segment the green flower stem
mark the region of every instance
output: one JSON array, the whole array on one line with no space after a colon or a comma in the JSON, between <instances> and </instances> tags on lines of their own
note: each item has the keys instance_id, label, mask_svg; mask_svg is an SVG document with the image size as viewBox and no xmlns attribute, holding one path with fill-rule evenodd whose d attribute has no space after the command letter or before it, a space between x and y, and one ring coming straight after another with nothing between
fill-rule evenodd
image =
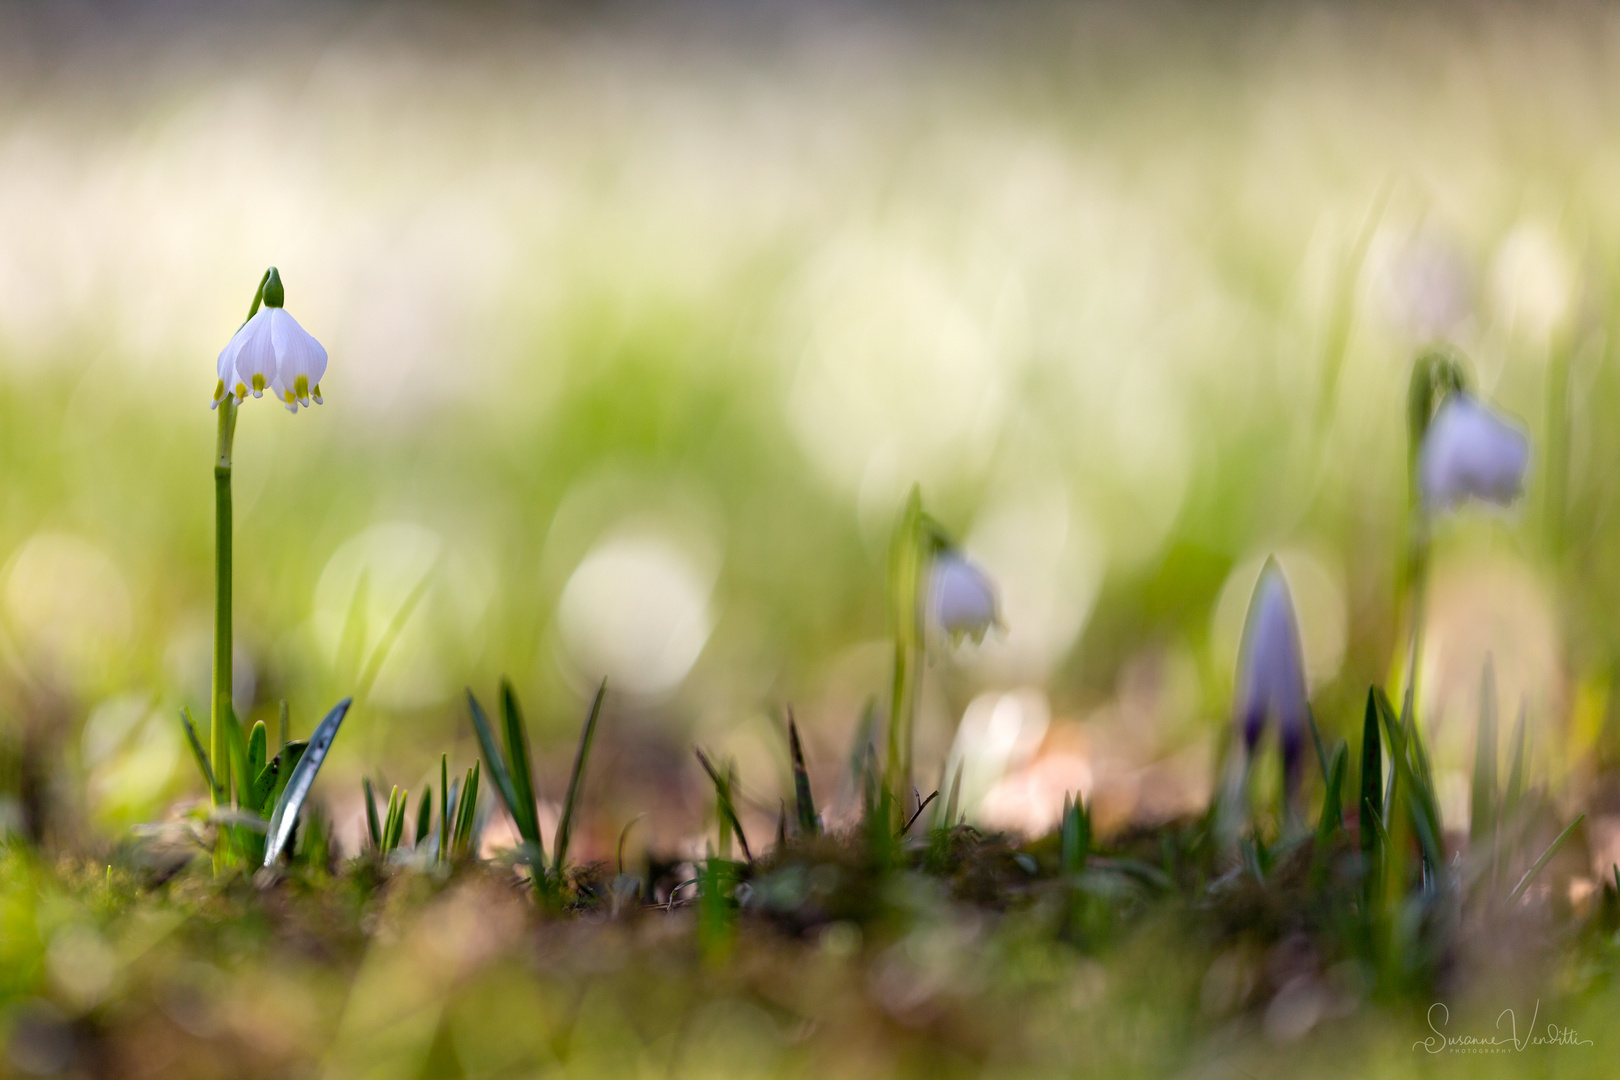
<instances>
[{"instance_id":1,"label":"green flower stem","mask_svg":"<svg viewBox=\"0 0 1620 1080\"><path fill-rule=\"evenodd\" d=\"M214 471L216 530L215 574L215 611L210 740L210 755L215 781L211 800L218 807L228 801L230 786L230 768L229 745L225 725L231 721L232 679L232 526L231 460L238 406L228 394L217 410L219 415L217 446Z\"/></svg>"},{"instance_id":2,"label":"green flower stem","mask_svg":"<svg viewBox=\"0 0 1620 1080\"><path fill-rule=\"evenodd\" d=\"M1431 544L1431 524L1418 482L1418 470L1423 442L1437 407L1450 395L1467 389L1468 379L1460 361L1448 348L1441 346L1424 351L1415 361L1407 398L1408 444L1408 468L1407 551L1404 572L1409 624L1409 635L1404 697L1407 716L1414 715Z\"/></svg>"},{"instance_id":3,"label":"green flower stem","mask_svg":"<svg viewBox=\"0 0 1620 1080\"><path fill-rule=\"evenodd\" d=\"M1418 674L1420 660L1430 553L1430 524L1421 506L1414 506L1411 514L1409 547L1407 559L1407 579L1409 626L1409 638L1404 690L1405 716L1414 716L1416 711Z\"/></svg>"},{"instance_id":4,"label":"green flower stem","mask_svg":"<svg viewBox=\"0 0 1620 1080\"><path fill-rule=\"evenodd\" d=\"M894 625L894 666L884 788L899 824L905 821L911 801L912 751L923 636L920 579L927 563L923 555L924 520L919 490L913 488L893 540L890 556L890 583Z\"/></svg>"},{"instance_id":5,"label":"green flower stem","mask_svg":"<svg viewBox=\"0 0 1620 1080\"><path fill-rule=\"evenodd\" d=\"M231 788L231 740L226 724L236 723L232 709L232 524L231 467L238 405L227 386L225 398L217 405L218 425L214 470L216 533L215 568L215 612L209 755L213 775L212 804L217 808L229 803ZM257 313L263 303L266 286L275 272L271 267L262 275L243 325ZM222 828L215 856L216 873L223 869L231 853L230 829Z\"/></svg>"}]
</instances>

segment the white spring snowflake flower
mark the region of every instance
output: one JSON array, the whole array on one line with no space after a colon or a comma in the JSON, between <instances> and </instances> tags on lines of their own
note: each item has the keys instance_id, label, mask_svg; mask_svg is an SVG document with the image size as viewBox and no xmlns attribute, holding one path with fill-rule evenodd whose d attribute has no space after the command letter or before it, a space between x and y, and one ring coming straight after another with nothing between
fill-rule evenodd
<instances>
[{"instance_id":1,"label":"white spring snowflake flower","mask_svg":"<svg viewBox=\"0 0 1620 1080\"><path fill-rule=\"evenodd\" d=\"M1521 493L1529 462L1529 441L1520 427L1469 395L1461 392L1452 394L1438 409L1424 436L1419 452L1418 481L1424 508L1431 512L1446 510L1472 498L1507 506Z\"/></svg>"},{"instance_id":2,"label":"white spring snowflake flower","mask_svg":"<svg viewBox=\"0 0 1620 1080\"><path fill-rule=\"evenodd\" d=\"M1302 647L1295 611L1286 580L1275 560L1268 560L1256 585L1247 614L1238 671L1234 714L1246 751L1252 755L1262 735L1268 717L1275 720L1290 789L1296 779L1308 727L1309 708Z\"/></svg>"},{"instance_id":3,"label":"white spring snowflake flower","mask_svg":"<svg viewBox=\"0 0 1620 1080\"><path fill-rule=\"evenodd\" d=\"M988 575L976 565L954 550L947 549L934 556L930 570L930 604L936 624L955 641L968 635L978 642L990 628L999 625L998 605L995 587Z\"/></svg>"},{"instance_id":4,"label":"white spring snowflake flower","mask_svg":"<svg viewBox=\"0 0 1620 1080\"><path fill-rule=\"evenodd\" d=\"M300 406L322 403L320 383L327 367L327 350L283 308L284 290L277 271L272 269L264 287L262 308L239 329L219 355L217 363L218 380L210 408L233 396L239 403L249 395L260 398L267 388L294 414Z\"/></svg>"}]
</instances>

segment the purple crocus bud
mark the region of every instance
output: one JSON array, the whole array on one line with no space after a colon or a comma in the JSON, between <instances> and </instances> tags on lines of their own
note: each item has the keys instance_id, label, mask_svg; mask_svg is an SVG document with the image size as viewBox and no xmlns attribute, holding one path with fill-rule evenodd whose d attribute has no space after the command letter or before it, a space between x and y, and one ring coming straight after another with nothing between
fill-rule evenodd
<instances>
[{"instance_id":1,"label":"purple crocus bud","mask_svg":"<svg viewBox=\"0 0 1620 1080\"><path fill-rule=\"evenodd\" d=\"M1238 672L1234 715L1248 753L1254 753L1268 716L1276 719L1285 765L1285 776L1296 774L1308 723L1308 705L1302 649L1294 608L1286 581L1275 559L1268 559L1256 585L1246 618Z\"/></svg>"},{"instance_id":2,"label":"purple crocus bud","mask_svg":"<svg viewBox=\"0 0 1620 1080\"><path fill-rule=\"evenodd\" d=\"M938 553L933 560L930 575L930 598L934 618L941 629L954 640L970 635L976 642L981 640L987 630L999 623L997 598L993 583L985 572L954 550L947 549Z\"/></svg>"},{"instance_id":3,"label":"purple crocus bud","mask_svg":"<svg viewBox=\"0 0 1620 1080\"><path fill-rule=\"evenodd\" d=\"M1419 454L1418 479L1423 505L1429 513L1446 510L1472 498L1507 506L1521 493L1529 461L1529 442L1521 428L1464 392L1452 393L1438 409L1423 438Z\"/></svg>"}]
</instances>

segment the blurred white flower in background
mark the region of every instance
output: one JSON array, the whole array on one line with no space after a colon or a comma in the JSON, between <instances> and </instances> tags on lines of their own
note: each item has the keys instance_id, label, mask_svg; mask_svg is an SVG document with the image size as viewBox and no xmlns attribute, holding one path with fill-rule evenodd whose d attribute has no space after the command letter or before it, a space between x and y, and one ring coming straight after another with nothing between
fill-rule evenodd
<instances>
[{"instance_id":1,"label":"blurred white flower in background","mask_svg":"<svg viewBox=\"0 0 1620 1080\"><path fill-rule=\"evenodd\" d=\"M562 590L557 609L557 624L563 647L576 673L588 684L606 677L617 691L654 697L672 690L684 679L704 649L714 625L711 600L716 568L703 566L668 539L658 535L621 534L600 540L579 563Z\"/></svg>"},{"instance_id":2,"label":"blurred white flower in background","mask_svg":"<svg viewBox=\"0 0 1620 1080\"><path fill-rule=\"evenodd\" d=\"M948 790L959 767L962 773L958 804L971 821L982 821L985 809L983 802L1003 778L1023 768L1032 759L1043 741L1051 721L1050 706L1043 692L1033 687L1005 693L988 692L975 697L965 710L946 763L944 781Z\"/></svg>"},{"instance_id":3,"label":"blurred white flower in background","mask_svg":"<svg viewBox=\"0 0 1620 1080\"><path fill-rule=\"evenodd\" d=\"M1426 230L1420 232L1395 254L1389 269L1390 304L1397 319L1418 341L1431 341L1450 338L1471 312L1473 287L1467 265L1456 247L1436 233Z\"/></svg>"},{"instance_id":4,"label":"blurred white flower in background","mask_svg":"<svg viewBox=\"0 0 1620 1080\"><path fill-rule=\"evenodd\" d=\"M1502 242L1493 261L1492 278L1493 301L1515 330L1531 338L1544 339L1561 327L1571 312L1575 288L1573 269L1566 254L1554 235L1542 225L1527 222L1516 226Z\"/></svg>"},{"instance_id":5,"label":"blurred white flower in background","mask_svg":"<svg viewBox=\"0 0 1620 1080\"><path fill-rule=\"evenodd\" d=\"M1472 498L1507 506L1521 493L1529 461L1529 441L1522 429L1469 395L1456 392L1442 404L1428 428L1419 452L1418 478L1423 505L1430 512L1449 509Z\"/></svg>"},{"instance_id":6,"label":"blurred white flower in background","mask_svg":"<svg viewBox=\"0 0 1620 1080\"><path fill-rule=\"evenodd\" d=\"M983 570L956 550L945 550L936 555L930 566L929 607L935 624L955 642L966 636L980 642L988 630L999 625L997 594L994 584Z\"/></svg>"}]
</instances>

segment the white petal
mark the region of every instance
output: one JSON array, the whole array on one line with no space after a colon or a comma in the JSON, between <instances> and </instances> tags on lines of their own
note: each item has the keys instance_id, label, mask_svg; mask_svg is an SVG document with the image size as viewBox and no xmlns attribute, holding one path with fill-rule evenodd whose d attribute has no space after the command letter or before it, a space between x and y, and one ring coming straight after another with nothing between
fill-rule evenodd
<instances>
[{"instance_id":1,"label":"white petal","mask_svg":"<svg viewBox=\"0 0 1620 1080\"><path fill-rule=\"evenodd\" d=\"M243 325L233 336L220 353L217 360L217 378L229 385L233 384L235 380L235 361L242 344L246 339L246 325Z\"/></svg>"},{"instance_id":2,"label":"white petal","mask_svg":"<svg viewBox=\"0 0 1620 1080\"><path fill-rule=\"evenodd\" d=\"M294 318L283 309L275 309L277 313L271 325L277 359L277 373L278 393L284 397L286 391L295 389L301 376L304 380L304 390L298 397L307 404L310 389L319 383L325 372L327 364L327 353L317 340L300 326Z\"/></svg>"},{"instance_id":3,"label":"white petal","mask_svg":"<svg viewBox=\"0 0 1620 1080\"><path fill-rule=\"evenodd\" d=\"M240 386L244 387L256 397L261 395L264 389L275 377L275 355L270 333L272 309L263 308L240 329L227 350L235 348L234 377L226 378L227 388L233 390ZM260 380L256 386L255 377Z\"/></svg>"},{"instance_id":4,"label":"white petal","mask_svg":"<svg viewBox=\"0 0 1620 1080\"><path fill-rule=\"evenodd\" d=\"M1424 506L1431 511L1446 509L1473 498L1508 506L1521 492L1529 461L1529 440L1520 428L1466 394L1452 394L1437 412L1425 436L1419 457L1418 478Z\"/></svg>"},{"instance_id":5,"label":"white petal","mask_svg":"<svg viewBox=\"0 0 1620 1080\"><path fill-rule=\"evenodd\" d=\"M953 638L968 635L978 639L998 621L995 590L989 578L978 567L954 552L946 552L936 557L931 568L930 592L936 623Z\"/></svg>"}]
</instances>

